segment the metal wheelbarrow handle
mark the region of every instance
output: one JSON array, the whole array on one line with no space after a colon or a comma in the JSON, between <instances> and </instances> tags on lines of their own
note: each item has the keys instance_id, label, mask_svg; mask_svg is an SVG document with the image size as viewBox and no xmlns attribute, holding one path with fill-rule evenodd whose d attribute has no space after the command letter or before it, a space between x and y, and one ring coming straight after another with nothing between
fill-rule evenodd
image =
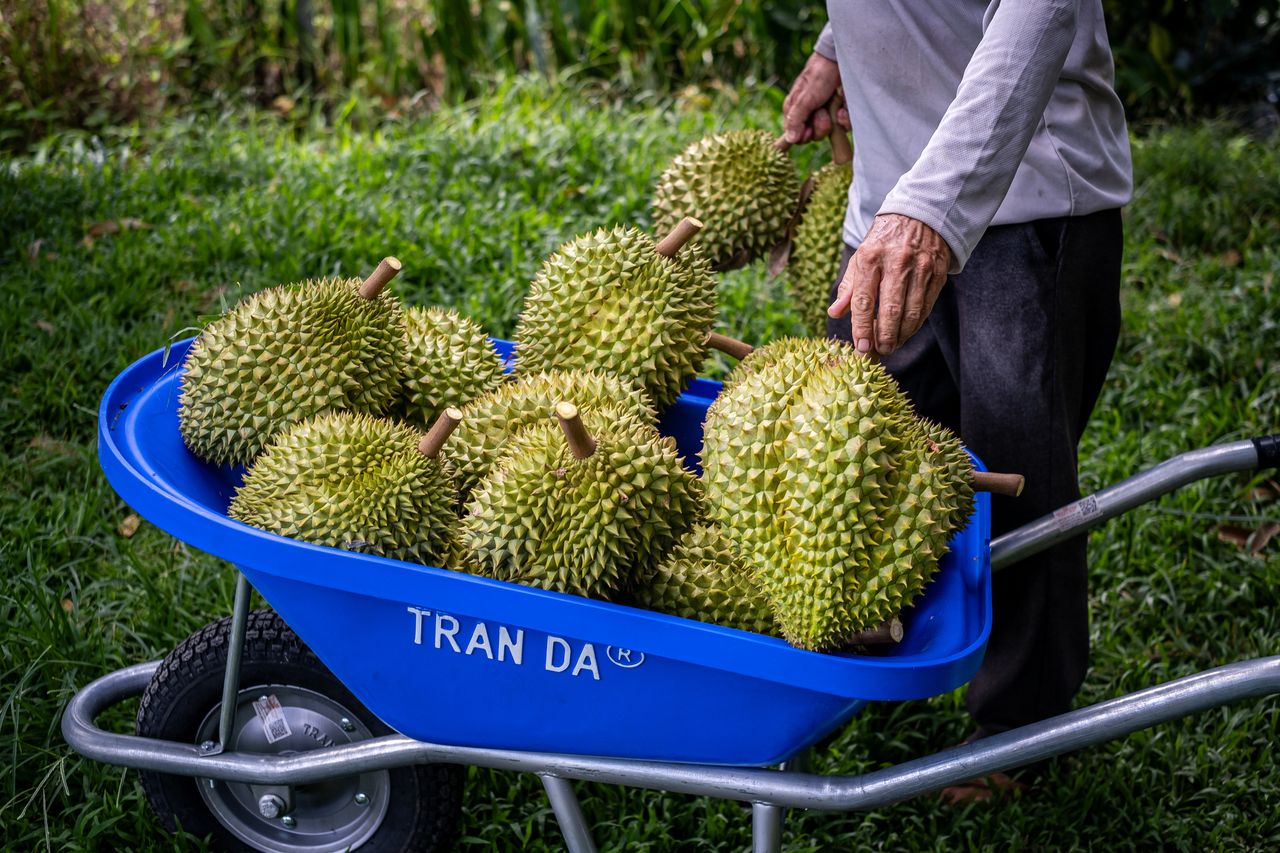
<instances>
[{"instance_id":1,"label":"metal wheelbarrow handle","mask_svg":"<svg viewBox=\"0 0 1280 853\"><path fill-rule=\"evenodd\" d=\"M994 572L1059 543L1116 516L1194 481L1226 473L1280 467L1280 433L1257 438L1225 443L1182 453L1114 485L1082 498L1028 524L993 539L991 543L991 565Z\"/></svg>"}]
</instances>

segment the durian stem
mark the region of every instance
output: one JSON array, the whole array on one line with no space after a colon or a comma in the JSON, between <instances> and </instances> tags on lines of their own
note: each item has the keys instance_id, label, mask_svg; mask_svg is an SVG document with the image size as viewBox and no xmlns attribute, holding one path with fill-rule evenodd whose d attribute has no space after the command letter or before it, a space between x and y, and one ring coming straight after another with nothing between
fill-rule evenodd
<instances>
[{"instance_id":1,"label":"durian stem","mask_svg":"<svg viewBox=\"0 0 1280 853\"><path fill-rule=\"evenodd\" d=\"M740 361L748 356L754 351L754 347L748 343L725 336L711 331L705 341L706 346L725 353Z\"/></svg>"},{"instance_id":2,"label":"durian stem","mask_svg":"<svg viewBox=\"0 0 1280 853\"><path fill-rule=\"evenodd\" d=\"M792 145L784 136L778 138L772 143L774 148L779 151L785 153L789 150Z\"/></svg>"},{"instance_id":3,"label":"durian stem","mask_svg":"<svg viewBox=\"0 0 1280 853\"><path fill-rule=\"evenodd\" d=\"M587 459L593 455L597 446L595 441L588 432L581 420L577 407L571 403L561 402L555 405L555 412L565 436L572 455L579 460Z\"/></svg>"},{"instance_id":4,"label":"durian stem","mask_svg":"<svg viewBox=\"0 0 1280 853\"><path fill-rule=\"evenodd\" d=\"M830 142L833 162L840 165L851 163L853 158L852 147L848 138L843 129L837 124L837 116L840 105L840 99L833 96L828 108L832 126L830 137Z\"/></svg>"},{"instance_id":5,"label":"durian stem","mask_svg":"<svg viewBox=\"0 0 1280 853\"><path fill-rule=\"evenodd\" d=\"M446 441L459 424L462 418L461 410L453 407L448 407L436 419L428 431L421 439L418 445L418 449L422 454L431 458L436 458Z\"/></svg>"},{"instance_id":6,"label":"durian stem","mask_svg":"<svg viewBox=\"0 0 1280 853\"><path fill-rule=\"evenodd\" d=\"M1016 474L974 471L972 477L973 488L978 491L985 491L1006 496L1017 497L1022 493L1025 483L1025 479L1023 475Z\"/></svg>"},{"instance_id":7,"label":"durian stem","mask_svg":"<svg viewBox=\"0 0 1280 853\"><path fill-rule=\"evenodd\" d=\"M893 617L887 622L875 628L865 630L854 635L851 639L851 643L862 645L883 645L900 643L903 637L903 625L897 617Z\"/></svg>"},{"instance_id":8,"label":"durian stem","mask_svg":"<svg viewBox=\"0 0 1280 853\"><path fill-rule=\"evenodd\" d=\"M384 258L373 272L363 281L358 290L359 295L365 299L372 299L379 295L388 283L401 271L402 263L392 255Z\"/></svg>"},{"instance_id":9,"label":"durian stem","mask_svg":"<svg viewBox=\"0 0 1280 853\"><path fill-rule=\"evenodd\" d=\"M691 217L684 217L668 234L659 241L655 249L656 253L667 258L673 258L680 250L697 232L703 228L703 223L698 219Z\"/></svg>"}]
</instances>

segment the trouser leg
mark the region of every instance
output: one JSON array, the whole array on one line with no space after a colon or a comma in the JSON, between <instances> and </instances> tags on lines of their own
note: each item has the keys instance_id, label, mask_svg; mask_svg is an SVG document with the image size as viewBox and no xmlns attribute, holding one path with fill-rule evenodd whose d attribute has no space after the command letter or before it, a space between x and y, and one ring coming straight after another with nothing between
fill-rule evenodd
<instances>
[{"instance_id":1,"label":"trouser leg","mask_svg":"<svg viewBox=\"0 0 1280 853\"><path fill-rule=\"evenodd\" d=\"M923 330L883 362L922 414L955 429L969 447L993 469L1025 474L1028 484L1020 498L992 497L993 536L1033 520L1078 497L1076 449L1112 357L1119 328L1118 286L1122 233L1118 210L1098 214L989 228L962 273L948 281ZM992 734L1065 711L1083 679L1088 661L1088 639L1085 540L1079 536L997 574L993 584L993 628L983 665L968 687L966 703L982 734ZM830 329L848 340L848 318L833 323Z\"/></svg>"}]
</instances>

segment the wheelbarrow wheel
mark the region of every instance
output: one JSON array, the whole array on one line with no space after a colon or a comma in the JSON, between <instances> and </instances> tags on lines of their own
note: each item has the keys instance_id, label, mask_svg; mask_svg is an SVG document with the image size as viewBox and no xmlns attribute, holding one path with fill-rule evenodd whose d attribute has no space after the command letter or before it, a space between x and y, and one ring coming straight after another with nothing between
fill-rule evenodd
<instances>
[{"instance_id":1,"label":"wheelbarrow wheel","mask_svg":"<svg viewBox=\"0 0 1280 853\"><path fill-rule=\"evenodd\" d=\"M299 786L261 786L140 771L142 787L155 816L167 829L211 837L217 849L325 853L344 850L421 852L450 849L461 812L464 771L460 766L438 764L394 768ZM312 653L274 611L260 610L249 613L241 663L239 695L229 750L283 754L362 740L391 733ZM229 617L195 632L164 659L140 700L136 728L138 735L212 746L217 741L222 691L231 621Z\"/></svg>"}]
</instances>

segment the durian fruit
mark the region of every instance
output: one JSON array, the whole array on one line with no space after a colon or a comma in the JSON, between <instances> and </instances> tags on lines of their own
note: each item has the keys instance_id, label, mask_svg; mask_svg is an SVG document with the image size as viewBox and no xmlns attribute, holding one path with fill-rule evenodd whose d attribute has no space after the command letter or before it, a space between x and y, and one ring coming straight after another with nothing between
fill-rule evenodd
<instances>
[{"instance_id":1,"label":"durian fruit","mask_svg":"<svg viewBox=\"0 0 1280 853\"><path fill-rule=\"evenodd\" d=\"M871 564L868 554L891 494L884 480L894 472L892 429L881 435L879 424L910 420L908 404L888 375L844 344L829 345L805 339L788 339L761 348L746 361L761 356L754 369L723 391L707 413L702 457L709 515L735 543L772 607L785 637L800 648L828 649L850 640L855 633L883 622L878 607L863 613L855 573L858 566Z\"/></svg>"},{"instance_id":2,"label":"durian fruit","mask_svg":"<svg viewBox=\"0 0 1280 853\"><path fill-rule=\"evenodd\" d=\"M701 511L698 480L683 467L671 440L660 437L652 427L637 427L594 414L583 419L574 405L561 402L554 410L559 421L525 428L509 441L502 457L473 494L463 522L463 542L469 553L466 568L496 579L594 598L610 599L633 586L691 525Z\"/></svg>"},{"instance_id":3,"label":"durian fruit","mask_svg":"<svg viewBox=\"0 0 1280 853\"><path fill-rule=\"evenodd\" d=\"M382 290L401 267L397 259L387 257L363 283L358 279L321 279L271 288L252 295L209 324L192 345L184 363L179 402L179 427L185 444L195 455L215 464L248 464L283 428L325 411L346 410L377 415L387 411L399 394L404 325L398 299Z\"/></svg>"},{"instance_id":4,"label":"durian fruit","mask_svg":"<svg viewBox=\"0 0 1280 853\"><path fill-rule=\"evenodd\" d=\"M541 423L551 423L553 408L559 400L570 399L587 415L601 414L636 428L654 425L656 417L647 395L630 381L596 370L547 371L524 376L513 382L508 382L462 407L465 419L451 441L445 454L455 469L460 495L465 501L479 482L484 478L510 438L529 426Z\"/></svg>"},{"instance_id":5,"label":"durian fruit","mask_svg":"<svg viewBox=\"0 0 1280 853\"><path fill-rule=\"evenodd\" d=\"M760 348L742 363L736 383L727 386L708 412L702 456L708 513L737 547L771 606L784 636L797 647L824 651L877 636L917 596L934 572L949 535L964 524L971 510L974 487L1015 494L1022 488L1020 476L976 473L958 440L940 427L917 419L895 382L878 365L842 344L794 338Z\"/></svg>"},{"instance_id":6,"label":"durian fruit","mask_svg":"<svg viewBox=\"0 0 1280 853\"><path fill-rule=\"evenodd\" d=\"M635 601L639 606L669 614L759 633L776 634L777 630L769 602L757 587L732 544L715 525L701 524L692 529L656 568L653 575L636 590Z\"/></svg>"},{"instance_id":7,"label":"durian fruit","mask_svg":"<svg viewBox=\"0 0 1280 853\"><path fill-rule=\"evenodd\" d=\"M500 386L504 378L502 362L480 324L450 309L411 307L405 310L405 355L400 413L407 422L425 430L445 408L460 406Z\"/></svg>"},{"instance_id":8,"label":"durian fruit","mask_svg":"<svg viewBox=\"0 0 1280 853\"><path fill-rule=\"evenodd\" d=\"M788 431L780 443L778 503L780 516L770 530L770 564L759 569L759 578L788 640L801 648L826 649L848 642L855 633L881 625L899 612L923 586L934 565L911 560L883 561L880 548L897 549L894 528L884 522L898 512L908 525L919 525L931 536L942 526L940 520L914 516L906 506L901 457L913 419L899 390L878 365L857 357L840 364L821 366L809 375L786 416Z\"/></svg>"},{"instance_id":9,"label":"durian fruit","mask_svg":"<svg viewBox=\"0 0 1280 853\"><path fill-rule=\"evenodd\" d=\"M716 270L740 266L765 254L783 238L796 206L799 183L791 160L767 132L759 130L735 130L707 136L687 146L668 166L658 180L652 204L655 229L662 233L672 228L683 217L694 216L706 225L697 240Z\"/></svg>"},{"instance_id":10,"label":"durian fruit","mask_svg":"<svg viewBox=\"0 0 1280 853\"><path fill-rule=\"evenodd\" d=\"M852 177L851 162L834 159L815 173L810 197L795 231L791 254L786 270L787 283L799 312L811 333L821 336L825 333L831 288L836 278L844 248L843 227ZM843 139L847 148L848 142L841 130L833 130L832 137Z\"/></svg>"},{"instance_id":11,"label":"durian fruit","mask_svg":"<svg viewBox=\"0 0 1280 853\"><path fill-rule=\"evenodd\" d=\"M699 249L680 249L701 224L685 218L658 244L636 228L601 230L572 239L547 258L528 291L517 327L515 373L522 376L553 369L598 369L629 379L644 388L658 408L670 405L697 372L705 355L704 341L716 317L716 283Z\"/></svg>"},{"instance_id":12,"label":"durian fruit","mask_svg":"<svg viewBox=\"0 0 1280 853\"><path fill-rule=\"evenodd\" d=\"M457 533L456 494L452 478L438 457L439 449L462 415L457 409L446 409L426 436L395 421L352 412L329 412L291 426L271 443L248 470L229 507L229 516L246 524L306 542L432 565L445 561Z\"/></svg>"}]
</instances>

